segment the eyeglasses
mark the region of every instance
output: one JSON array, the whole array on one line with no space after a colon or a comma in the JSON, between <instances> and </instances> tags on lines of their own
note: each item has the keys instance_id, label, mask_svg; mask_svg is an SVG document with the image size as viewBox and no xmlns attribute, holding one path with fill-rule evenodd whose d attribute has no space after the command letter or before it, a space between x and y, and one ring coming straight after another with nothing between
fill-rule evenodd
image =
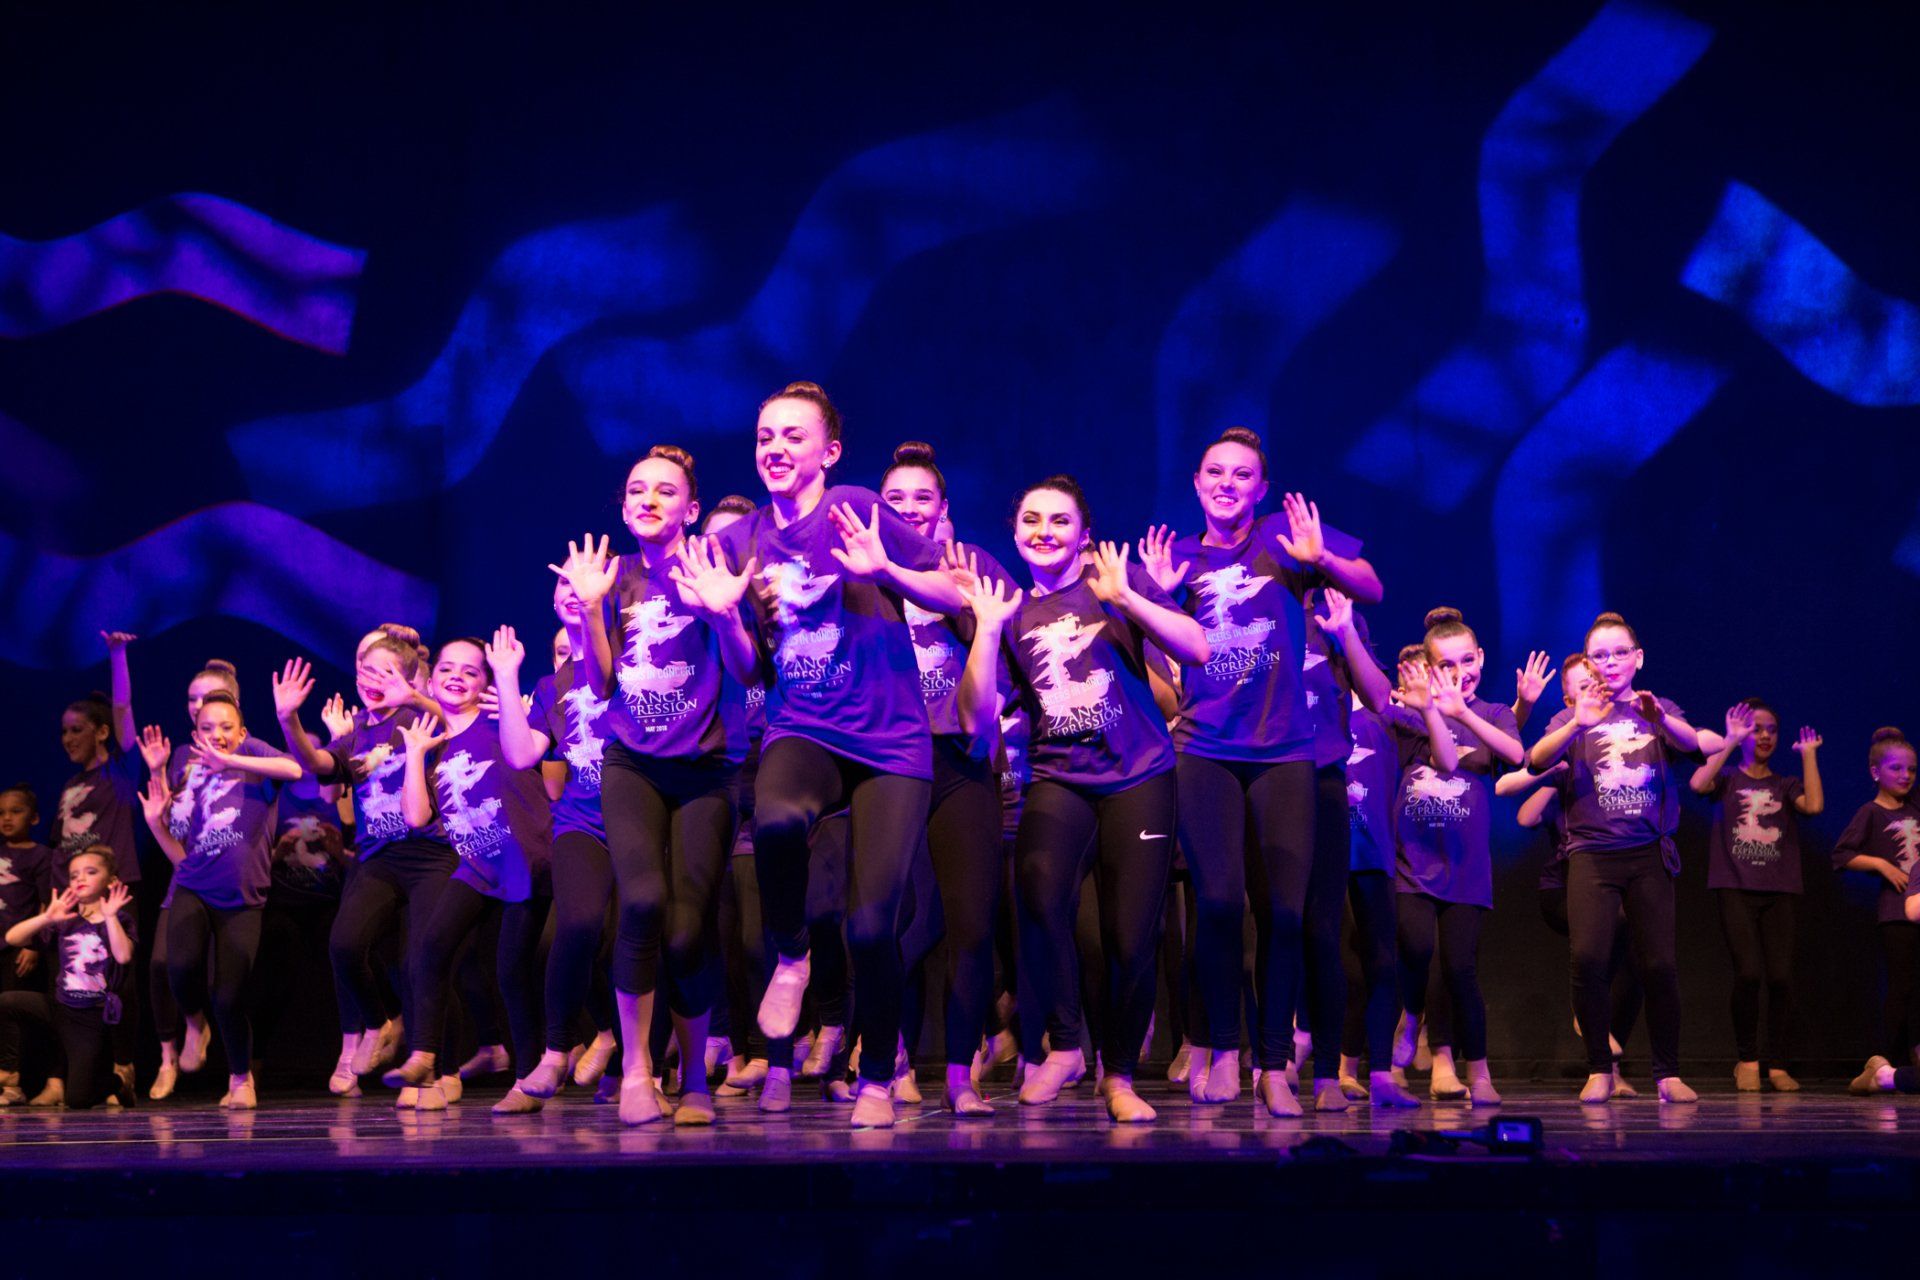
<instances>
[{"instance_id":1,"label":"eyeglasses","mask_svg":"<svg viewBox=\"0 0 1920 1280\"><path fill-rule=\"evenodd\" d=\"M1588 660L1596 664L1609 661L1625 661L1632 658L1639 650L1632 648L1620 648L1609 651L1590 652L1586 655Z\"/></svg>"}]
</instances>

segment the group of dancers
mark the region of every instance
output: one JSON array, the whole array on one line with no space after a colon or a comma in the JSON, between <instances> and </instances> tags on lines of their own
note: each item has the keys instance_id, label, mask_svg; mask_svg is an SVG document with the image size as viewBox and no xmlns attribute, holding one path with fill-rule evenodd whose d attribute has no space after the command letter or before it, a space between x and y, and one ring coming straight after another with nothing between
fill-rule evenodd
<instances>
[{"instance_id":1,"label":"group of dancers","mask_svg":"<svg viewBox=\"0 0 1920 1280\"><path fill-rule=\"evenodd\" d=\"M1263 514L1271 477L1259 437L1230 428L1204 451L1193 478L1201 532L1107 540L1075 480L1054 475L1016 496L1017 575L950 528L946 480L927 445L902 444L876 491L842 483L842 423L825 391L802 381L768 397L754 427L764 504L731 495L703 509L692 455L661 444L630 468L621 495L630 551L588 534L555 565L553 669L534 678L514 629L427 646L403 624L370 630L353 656L356 706L337 693L316 709L310 663L296 658L271 676L278 734L250 733L234 667L214 660L188 682L184 743L134 720L127 634L106 635L113 689L68 707L61 741L75 768L42 846L30 790L0 792L0 1103L27 1104L22 1069L38 1055L41 1105L132 1104L135 1009L146 998L162 1045L154 1099L206 1064L216 1034L230 1073L223 1107L256 1107L252 1019L271 1012L255 971L265 938L325 935L342 1038L330 1090L348 1098L382 1078L401 1107L444 1110L477 1072L512 1071L498 1115L533 1113L568 1085L594 1087L628 1125L713 1123L715 1089L786 1111L797 1078L821 1078L858 1127L891 1126L897 1101L920 1101L912 1053L925 1012L925 957L945 938L943 1102L961 1118L991 1115L985 1080L1011 1068L1021 1104L1042 1106L1090 1074L1113 1122L1154 1120L1134 1081L1154 1016L1163 943L1179 941L1168 981L1181 1043L1172 1073L1197 1107L1232 1104L1247 1077L1266 1115L1419 1105L1404 1068L1427 1052L1432 1097L1497 1105L1476 960L1492 889L1493 796L1525 795L1519 820L1553 835L1541 909L1571 943L1573 1012L1589 1064L1583 1103L1631 1097L1619 1050L1643 1007L1661 1103L1696 1101L1681 1075L1674 880L1682 787L1714 798L1709 873L1735 969L1736 1086L1798 1090L1788 1070L1799 819L1824 807L1815 731L1793 738L1799 774L1774 773L1780 718L1752 697L1707 729L1637 685L1646 656L1626 619L1602 613L1558 672L1559 706L1530 746L1522 733L1552 683L1549 655L1529 654L1510 704L1485 697L1486 655L1458 610L1433 609L1420 641L1377 663L1360 609L1383 598L1362 546L1296 493ZM1914 746L1882 729L1868 759L1876 790L1838 842L1836 865L1882 878L1879 918L1888 971L1885 1043L1853 1088L1920 1090L1920 910ZM145 982L134 972L141 823L172 866ZM449 1009L465 1000L483 1048L464 1065L450 1053Z\"/></svg>"}]
</instances>

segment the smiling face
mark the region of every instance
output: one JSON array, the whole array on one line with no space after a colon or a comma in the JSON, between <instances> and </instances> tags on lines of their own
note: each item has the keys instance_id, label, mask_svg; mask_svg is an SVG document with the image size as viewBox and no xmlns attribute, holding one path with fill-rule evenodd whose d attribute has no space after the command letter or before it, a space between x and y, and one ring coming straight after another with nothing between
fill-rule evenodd
<instances>
[{"instance_id":1,"label":"smiling face","mask_svg":"<svg viewBox=\"0 0 1920 1280\"><path fill-rule=\"evenodd\" d=\"M28 797L23 791L13 790L0 793L0 841L12 843L25 841L33 823L35 815Z\"/></svg>"},{"instance_id":2,"label":"smiling face","mask_svg":"<svg viewBox=\"0 0 1920 1280\"><path fill-rule=\"evenodd\" d=\"M576 590L566 577L557 577L553 597L554 612L561 622L567 626L578 625L584 618L584 609Z\"/></svg>"},{"instance_id":3,"label":"smiling face","mask_svg":"<svg viewBox=\"0 0 1920 1280\"><path fill-rule=\"evenodd\" d=\"M1221 525L1238 525L1246 521L1266 494L1268 487L1257 452L1242 444L1225 440L1207 450L1194 477L1194 487L1205 516L1210 522Z\"/></svg>"},{"instance_id":4,"label":"smiling face","mask_svg":"<svg viewBox=\"0 0 1920 1280\"><path fill-rule=\"evenodd\" d=\"M1456 676L1463 696L1472 697L1481 679L1484 660L1484 654L1471 634L1457 634L1434 639L1429 646L1429 661L1434 670Z\"/></svg>"},{"instance_id":5,"label":"smiling face","mask_svg":"<svg viewBox=\"0 0 1920 1280\"><path fill-rule=\"evenodd\" d=\"M770 496L793 499L822 481L826 469L837 463L841 455L841 442L829 440L825 419L819 407L807 400L782 396L767 403L759 415L756 427L755 466Z\"/></svg>"},{"instance_id":6,"label":"smiling face","mask_svg":"<svg viewBox=\"0 0 1920 1280\"><path fill-rule=\"evenodd\" d=\"M81 904L92 904L103 898L114 878L110 865L104 856L94 853L84 853L73 856L68 865L69 884Z\"/></svg>"},{"instance_id":7,"label":"smiling face","mask_svg":"<svg viewBox=\"0 0 1920 1280\"><path fill-rule=\"evenodd\" d=\"M1778 719L1773 712L1756 708L1753 713L1753 730L1750 742L1755 763L1765 763L1777 749L1780 729Z\"/></svg>"},{"instance_id":8,"label":"smiling face","mask_svg":"<svg viewBox=\"0 0 1920 1280\"><path fill-rule=\"evenodd\" d=\"M1587 656L1611 694L1617 698L1632 688L1635 677L1643 665L1644 655L1636 643L1632 633L1622 626L1608 625L1595 629L1588 637L1586 648Z\"/></svg>"},{"instance_id":9,"label":"smiling face","mask_svg":"<svg viewBox=\"0 0 1920 1280\"><path fill-rule=\"evenodd\" d=\"M247 735L237 708L223 701L204 703L195 724L196 732L219 752L229 753L236 749Z\"/></svg>"},{"instance_id":10,"label":"smiling face","mask_svg":"<svg viewBox=\"0 0 1920 1280\"><path fill-rule=\"evenodd\" d=\"M1896 798L1904 798L1911 790L1915 781L1916 758L1914 749L1910 745L1900 744L1887 749L1877 764L1871 767L1870 773L1877 786Z\"/></svg>"},{"instance_id":11,"label":"smiling face","mask_svg":"<svg viewBox=\"0 0 1920 1280\"><path fill-rule=\"evenodd\" d=\"M443 647L434 665L429 692L449 713L457 714L473 709L487 686L487 668L483 651L470 641L450 641Z\"/></svg>"},{"instance_id":12,"label":"smiling face","mask_svg":"<svg viewBox=\"0 0 1920 1280\"><path fill-rule=\"evenodd\" d=\"M948 503L941 495L936 477L927 468L914 465L901 465L893 468L886 476L880 497L908 524L924 536L935 540L940 525L947 513Z\"/></svg>"},{"instance_id":13,"label":"smiling face","mask_svg":"<svg viewBox=\"0 0 1920 1280\"><path fill-rule=\"evenodd\" d=\"M697 516L698 508L692 497L692 487L686 474L677 464L665 458L644 458L634 465L627 478L622 505L622 519L629 531L640 541L655 544L669 544L679 537Z\"/></svg>"},{"instance_id":14,"label":"smiling face","mask_svg":"<svg viewBox=\"0 0 1920 1280\"><path fill-rule=\"evenodd\" d=\"M191 681L187 689L187 710L189 723L197 724L201 707L207 695L212 692L224 690L232 692L227 683L217 675L210 673L202 673Z\"/></svg>"},{"instance_id":15,"label":"smiling face","mask_svg":"<svg viewBox=\"0 0 1920 1280\"><path fill-rule=\"evenodd\" d=\"M1022 559L1037 573L1061 574L1077 561L1090 536L1083 523L1077 505L1071 496L1054 489L1037 488L1028 492L1022 499L1015 518L1016 547Z\"/></svg>"},{"instance_id":16,"label":"smiling face","mask_svg":"<svg viewBox=\"0 0 1920 1280\"><path fill-rule=\"evenodd\" d=\"M105 747L110 733L107 726L97 724L89 717L78 711L70 709L62 714L60 735L62 748L76 766L84 766L95 760Z\"/></svg>"},{"instance_id":17,"label":"smiling face","mask_svg":"<svg viewBox=\"0 0 1920 1280\"><path fill-rule=\"evenodd\" d=\"M554 671L559 671L572 656L571 638L567 629L562 628L555 635L552 642L552 660Z\"/></svg>"}]
</instances>

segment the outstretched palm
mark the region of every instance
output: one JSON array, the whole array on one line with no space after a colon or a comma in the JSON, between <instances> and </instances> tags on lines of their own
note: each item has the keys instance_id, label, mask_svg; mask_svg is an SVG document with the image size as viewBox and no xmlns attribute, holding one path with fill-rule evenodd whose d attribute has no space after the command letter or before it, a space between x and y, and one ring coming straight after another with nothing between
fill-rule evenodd
<instances>
[{"instance_id":1,"label":"outstretched palm","mask_svg":"<svg viewBox=\"0 0 1920 1280\"><path fill-rule=\"evenodd\" d=\"M875 503L868 522L863 523L852 506L843 502L831 509L830 517L842 540L842 547L832 549L831 554L855 578L869 580L879 577L890 568L891 563L880 532L879 506Z\"/></svg>"},{"instance_id":2,"label":"outstretched palm","mask_svg":"<svg viewBox=\"0 0 1920 1280\"><path fill-rule=\"evenodd\" d=\"M719 616L737 609L758 569L757 558L750 559L742 572L735 574L726 567L724 555L712 538L695 537L686 539L679 562L670 567L669 575L676 586L683 603L708 615Z\"/></svg>"},{"instance_id":3,"label":"outstretched palm","mask_svg":"<svg viewBox=\"0 0 1920 1280\"><path fill-rule=\"evenodd\" d=\"M612 590L617 580L618 558L609 556L609 539L603 535L596 544L592 535L586 534L580 543L569 541L567 558L562 565L549 565L550 569L567 580L584 606L591 607L599 604Z\"/></svg>"}]
</instances>

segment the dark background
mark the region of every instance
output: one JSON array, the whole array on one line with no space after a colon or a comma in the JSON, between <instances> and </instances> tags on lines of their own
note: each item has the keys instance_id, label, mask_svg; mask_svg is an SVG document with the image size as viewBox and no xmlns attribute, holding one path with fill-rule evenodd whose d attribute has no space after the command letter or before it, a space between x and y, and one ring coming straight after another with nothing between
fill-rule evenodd
<instances>
[{"instance_id":1,"label":"dark background","mask_svg":"<svg viewBox=\"0 0 1920 1280\"><path fill-rule=\"evenodd\" d=\"M1304 491L1365 544L1388 589L1369 622L1384 653L1415 637L1427 607L1456 604L1481 634L1497 699L1528 647L1567 653L1602 606L1632 618L1649 653L1643 686L1679 700L1701 725L1750 692L1825 733L1829 813L1809 824L1800 967L1800 1058L1840 1066L1871 1050L1879 984L1869 883L1824 871L1830 839L1871 792L1863 764L1872 728L1913 719L1906 660L1916 609L1917 330L1920 260L1913 18L1882 4L1266 6L1000 14L969 5L799 11L652 6L617 14L315 8L130 14L10 5L0 56L0 307L1 555L13 590L0 640L1 773L31 779L49 808L66 773L55 735L60 708L106 680L100 627L131 628L138 716L182 735L184 682L210 654L238 662L255 725L269 725L268 670L305 651L334 690L354 637L397 600L429 637L551 625L547 563L581 530L618 532L612 498L632 457L668 439L697 453L703 494L755 493L749 433L757 400L791 377L817 378L841 401L848 428L847 479L874 485L896 441L932 440L948 469L958 530L1011 560L1004 521L1017 486L1059 469L1079 474L1103 531L1133 538L1151 520L1198 524L1186 482L1201 443L1233 421L1266 434L1278 486ZM139 274L170 242L115 249L87 230L134 209L189 248L207 235L169 197L210 192L364 258L344 353L292 341L188 291L60 316L29 286L53 273L46 243ZM1496 1059L1573 1061L1563 944L1538 921L1533 894L1540 849L1501 823L1497 903L1482 961ZM1679 931L1689 1058L1730 1059L1726 957L1704 881L1704 814L1689 812ZM1737 296L1715 300L1681 282L1734 183L1804 230L1760 235ZM264 535L250 508L141 540L212 505L244 500L299 518ZM263 269L272 289L301 294L295 261ZM365 583L341 545L398 571ZM117 553L90 577L59 559Z\"/></svg>"}]
</instances>

